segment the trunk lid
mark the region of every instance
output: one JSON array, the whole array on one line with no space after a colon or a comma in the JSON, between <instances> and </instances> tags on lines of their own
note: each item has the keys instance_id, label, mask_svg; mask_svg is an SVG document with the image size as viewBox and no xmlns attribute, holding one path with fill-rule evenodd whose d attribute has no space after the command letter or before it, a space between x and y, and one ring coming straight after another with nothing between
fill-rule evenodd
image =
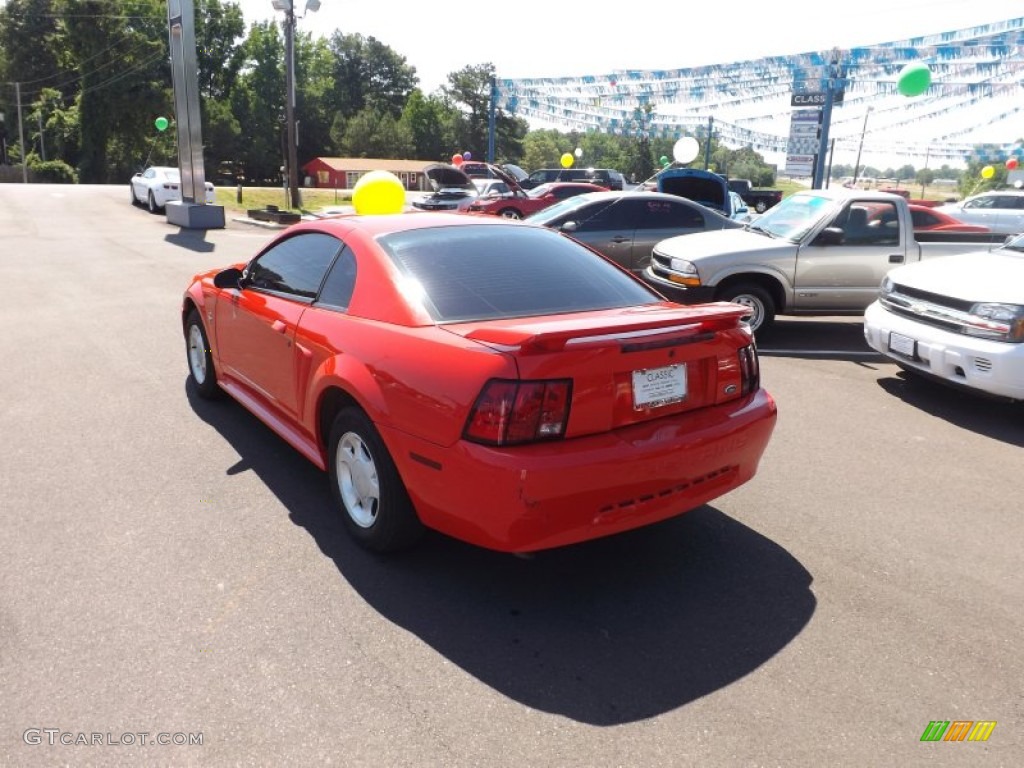
<instances>
[{"instance_id":1,"label":"trunk lid","mask_svg":"<svg viewBox=\"0 0 1024 768\"><path fill-rule=\"evenodd\" d=\"M720 303L683 307L665 303L617 310L446 325L446 330L513 356L521 380L571 379L573 387L566 438L596 433L722 403L743 396L738 349L753 343L739 320L747 310L734 304Z\"/></svg>"}]
</instances>

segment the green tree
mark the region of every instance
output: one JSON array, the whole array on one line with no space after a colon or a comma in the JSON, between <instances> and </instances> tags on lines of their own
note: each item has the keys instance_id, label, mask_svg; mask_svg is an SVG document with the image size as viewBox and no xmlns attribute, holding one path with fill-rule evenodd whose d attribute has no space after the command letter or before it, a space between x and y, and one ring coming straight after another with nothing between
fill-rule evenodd
<instances>
[{"instance_id":1,"label":"green tree","mask_svg":"<svg viewBox=\"0 0 1024 768\"><path fill-rule=\"evenodd\" d=\"M412 138L407 128L387 112L379 112L368 106L347 123L342 143L342 149L346 156L374 158L408 158L413 149Z\"/></svg>"},{"instance_id":2,"label":"green tree","mask_svg":"<svg viewBox=\"0 0 1024 768\"><path fill-rule=\"evenodd\" d=\"M916 182L921 185L921 197L923 198L925 194L925 188L933 182L936 177L936 171L925 168L917 171L915 178Z\"/></svg>"},{"instance_id":3,"label":"green tree","mask_svg":"<svg viewBox=\"0 0 1024 768\"><path fill-rule=\"evenodd\" d=\"M112 178L122 179L139 163L156 115L170 112L170 75L166 37L165 6L158 0L128 0L118 6L118 14L109 14L110 4L97 0L57 0L54 10L62 16L63 33L59 41L80 71L77 95L81 136L80 179L87 183L103 183ZM111 141L117 136L116 148Z\"/></svg>"},{"instance_id":4,"label":"green tree","mask_svg":"<svg viewBox=\"0 0 1024 768\"><path fill-rule=\"evenodd\" d=\"M283 65L284 59L284 41L277 26L271 20L252 24L243 46L245 61L231 96L232 113L239 122L241 131L237 160L242 163L245 179L263 182L277 182L284 157L284 101L285 81Z\"/></svg>"},{"instance_id":5,"label":"green tree","mask_svg":"<svg viewBox=\"0 0 1024 768\"><path fill-rule=\"evenodd\" d=\"M442 86L442 93L458 111L454 124L456 144L452 151L471 151L474 157L485 157L488 145L489 113L491 98L491 84L495 71L493 63L467 66L455 72L449 73L447 84ZM524 120L499 109L495 116L495 154L506 162L518 163L524 154L524 139L529 129L528 123Z\"/></svg>"},{"instance_id":6,"label":"green tree","mask_svg":"<svg viewBox=\"0 0 1024 768\"><path fill-rule=\"evenodd\" d=\"M419 88L412 91L405 105L400 122L409 133L413 145L412 154L415 158L437 160L447 160L446 154L455 143L453 127L454 111L442 98L434 96L425 96Z\"/></svg>"},{"instance_id":7,"label":"green tree","mask_svg":"<svg viewBox=\"0 0 1024 768\"><path fill-rule=\"evenodd\" d=\"M560 132L553 130L536 130L528 132L523 141L524 151L522 160L527 169L533 170L544 168L558 167L560 157L567 149L568 144Z\"/></svg>"}]
</instances>

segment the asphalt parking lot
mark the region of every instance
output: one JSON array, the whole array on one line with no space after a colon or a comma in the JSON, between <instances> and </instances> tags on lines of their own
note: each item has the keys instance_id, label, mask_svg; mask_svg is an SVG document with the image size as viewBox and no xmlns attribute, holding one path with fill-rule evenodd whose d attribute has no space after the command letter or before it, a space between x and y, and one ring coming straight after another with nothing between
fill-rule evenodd
<instances>
[{"instance_id":1,"label":"asphalt parking lot","mask_svg":"<svg viewBox=\"0 0 1024 768\"><path fill-rule=\"evenodd\" d=\"M330 512L327 478L236 404L202 402L189 390L179 312L181 294L196 271L247 259L274 233L231 222L226 230L188 233L128 203L128 185L67 187L0 185L0 318L4 328L0 379L0 765L681 766L1019 766L1024 755L1024 627L1020 497L1024 467L1024 409L909 380L862 343L859 318L784 320L762 348L763 383L779 403L778 427L754 481L711 504L651 529L520 559L432 536L404 557L378 558L356 547ZM997 721L987 743L921 742L922 733L932 720Z\"/></svg>"}]
</instances>

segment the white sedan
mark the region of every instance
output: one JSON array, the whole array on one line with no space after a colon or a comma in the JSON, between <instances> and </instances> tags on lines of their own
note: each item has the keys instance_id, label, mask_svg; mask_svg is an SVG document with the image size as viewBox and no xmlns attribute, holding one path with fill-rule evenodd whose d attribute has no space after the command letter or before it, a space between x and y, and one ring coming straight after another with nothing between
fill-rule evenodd
<instances>
[{"instance_id":1,"label":"white sedan","mask_svg":"<svg viewBox=\"0 0 1024 768\"><path fill-rule=\"evenodd\" d=\"M181 200L180 179L179 169L175 167L164 167L152 166L141 172L134 175L130 182L130 191L132 205L145 204L151 213L156 213L163 209L169 201ZM215 203L215 192L213 184L208 181L205 183L206 195L206 203Z\"/></svg>"}]
</instances>

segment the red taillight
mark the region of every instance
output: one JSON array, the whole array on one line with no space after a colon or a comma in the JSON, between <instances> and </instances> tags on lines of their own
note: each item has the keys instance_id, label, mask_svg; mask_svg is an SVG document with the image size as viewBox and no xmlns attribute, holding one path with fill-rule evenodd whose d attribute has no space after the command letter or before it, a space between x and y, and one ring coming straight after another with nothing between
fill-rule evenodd
<instances>
[{"instance_id":1,"label":"red taillight","mask_svg":"<svg viewBox=\"0 0 1024 768\"><path fill-rule=\"evenodd\" d=\"M571 398L571 380L520 381L492 379L484 387L470 413L464 432L464 438L474 442L495 445L506 445L561 438L565 433Z\"/></svg>"},{"instance_id":2,"label":"red taillight","mask_svg":"<svg viewBox=\"0 0 1024 768\"><path fill-rule=\"evenodd\" d=\"M760 384L759 379L759 364L756 350L754 345L748 345L738 350L739 361L741 376L741 394L746 395L758 389Z\"/></svg>"}]
</instances>

